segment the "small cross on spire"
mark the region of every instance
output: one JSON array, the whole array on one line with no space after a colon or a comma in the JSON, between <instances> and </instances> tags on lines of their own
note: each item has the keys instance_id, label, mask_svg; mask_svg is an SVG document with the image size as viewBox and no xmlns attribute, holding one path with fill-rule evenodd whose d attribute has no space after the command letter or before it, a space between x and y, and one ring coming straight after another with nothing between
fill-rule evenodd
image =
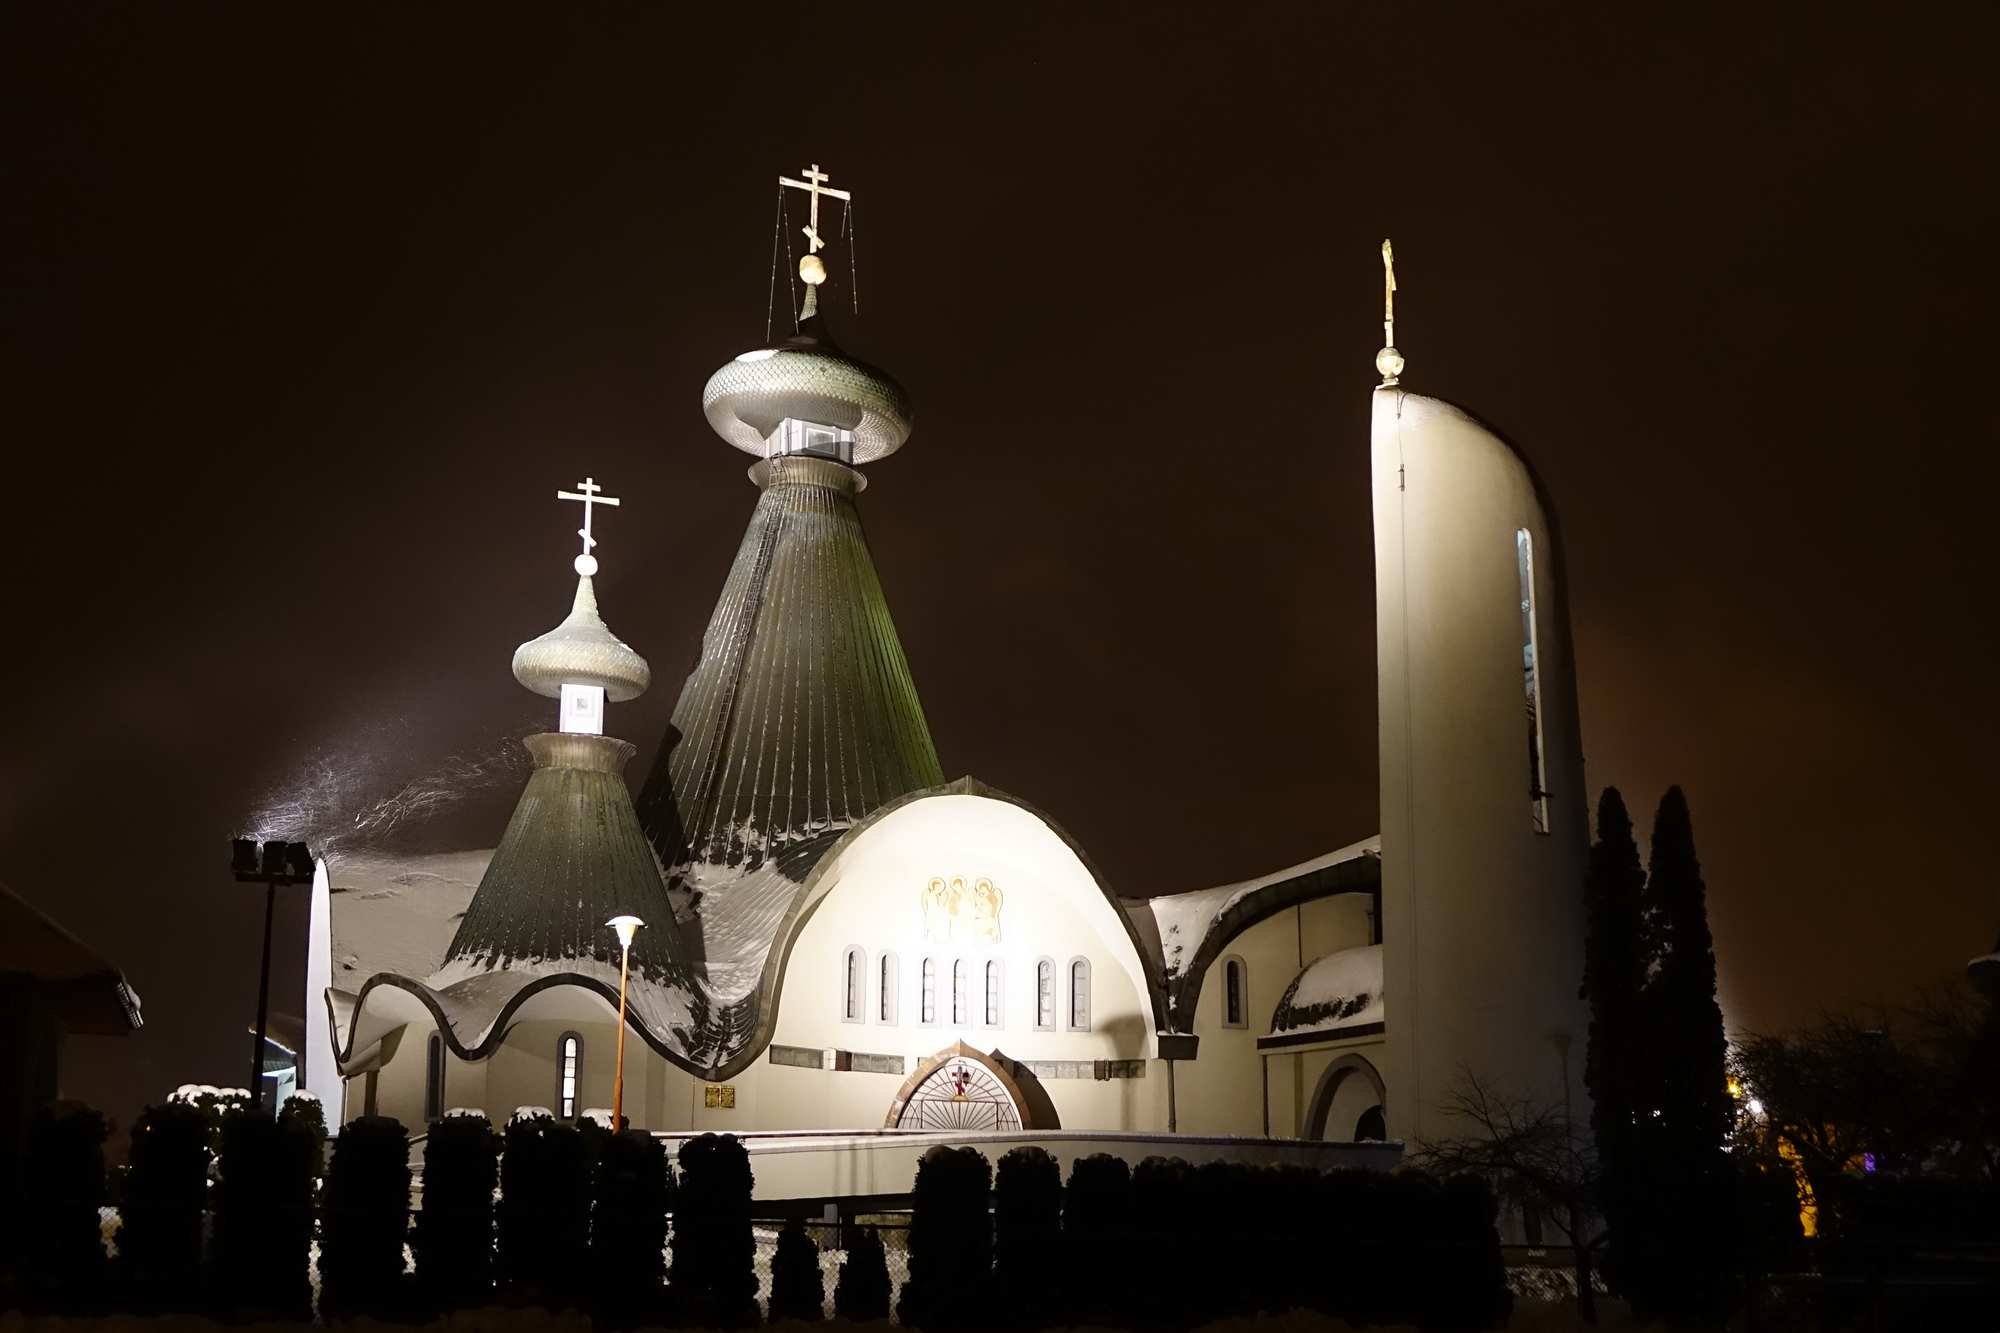
<instances>
[{"instance_id":1,"label":"small cross on spire","mask_svg":"<svg viewBox=\"0 0 2000 1333\"><path fill-rule=\"evenodd\" d=\"M577 532L583 542L583 552L574 563L579 576L589 577L596 572L597 566L592 550L597 543L592 533L593 505L619 506L619 499L598 494L603 489L588 477L578 487L578 492L558 491L557 495L560 500L578 501L584 504L584 524Z\"/></svg>"},{"instance_id":2,"label":"small cross on spire","mask_svg":"<svg viewBox=\"0 0 2000 1333\"><path fill-rule=\"evenodd\" d=\"M1396 386L1406 361L1394 345L1394 302L1397 285L1394 268L1394 258L1391 240L1385 239L1380 250L1385 271L1385 339L1383 348L1377 353L1376 366L1383 377L1382 386Z\"/></svg>"},{"instance_id":3,"label":"small cross on spire","mask_svg":"<svg viewBox=\"0 0 2000 1333\"><path fill-rule=\"evenodd\" d=\"M802 229L809 241L809 254L815 254L826 245L818 231L819 198L823 195L847 202L851 200L851 192L826 187L824 183L830 179L829 175L821 172L816 162L800 173L805 179L797 180L781 176L779 179L781 186L804 190L810 194L810 224Z\"/></svg>"}]
</instances>

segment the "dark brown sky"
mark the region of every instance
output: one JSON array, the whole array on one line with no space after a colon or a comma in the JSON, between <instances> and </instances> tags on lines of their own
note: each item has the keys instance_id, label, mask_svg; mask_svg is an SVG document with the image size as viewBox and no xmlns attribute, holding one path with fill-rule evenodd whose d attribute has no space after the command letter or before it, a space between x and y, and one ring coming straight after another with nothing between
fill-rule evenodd
<instances>
[{"instance_id":1,"label":"dark brown sky","mask_svg":"<svg viewBox=\"0 0 2000 1333\"><path fill-rule=\"evenodd\" d=\"M1553 491L1569 546L1590 777L1648 810L1671 781L1692 799L1731 1021L1766 1028L1931 981L1991 944L2000 916L1991 842L1994 612L1996 110L1987 9L1810 10L1632 26L1598 8L1573 14L1234 7L1196 28L1149 7L1113 14L993 11L977 22L742 6L699 28L676 6L589 17L573 6L333 7L279 21L266 6L10 7L0 41L5 370L0 672L15 712L0 741L0 876L117 958L146 1000L147 1029L121 1045L85 1041L76 1087L122 1116L183 1080L237 1081L255 987L257 902L225 877L225 840L314 763L380 792L533 727L548 710L508 675L509 651L565 612L574 521L549 492L593 473L627 504L604 521L602 605L660 683L612 718L648 763L756 494L698 409L707 374L763 337L775 175L817 160L859 195L861 315L838 314L843 343L901 378L918 407L911 445L870 472L865 521L944 764L1027 798L1068 826L1127 895L1191 888L1274 869L1375 831L1374 689L1366 428L1383 235L1396 239L1406 384L1472 408L1521 442ZM504 789L466 802L408 846L491 846L512 801Z\"/></svg>"}]
</instances>

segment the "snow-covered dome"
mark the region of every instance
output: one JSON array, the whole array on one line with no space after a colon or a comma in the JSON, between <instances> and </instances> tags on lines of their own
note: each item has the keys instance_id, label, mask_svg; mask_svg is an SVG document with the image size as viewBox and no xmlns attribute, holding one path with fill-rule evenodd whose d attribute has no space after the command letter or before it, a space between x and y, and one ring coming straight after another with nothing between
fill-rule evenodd
<instances>
[{"instance_id":1,"label":"snow-covered dome","mask_svg":"<svg viewBox=\"0 0 2000 1333\"><path fill-rule=\"evenodd\" d=\"M1374 944L1334 952L1309 962L1289 986L1273 1012L1271 1034L1342 1029L1384 1022L1382 945Z\"/></svg>"},{"instance_id":2,"label":"snow-covered dome","mask_svg":"<svg viewBox=\"0 0 2000 1333\"><path fill-rule=\"evenodd\" d=\"M602 687L609 702L623 702L640 696L650 684L650 668L645 660L610 631L599 615L590 577L580 577L571 613L557 628L518 647L513 657L512 668L518 682L537 694L559 698L564 684Z\"/></svg>"}]
</instances>

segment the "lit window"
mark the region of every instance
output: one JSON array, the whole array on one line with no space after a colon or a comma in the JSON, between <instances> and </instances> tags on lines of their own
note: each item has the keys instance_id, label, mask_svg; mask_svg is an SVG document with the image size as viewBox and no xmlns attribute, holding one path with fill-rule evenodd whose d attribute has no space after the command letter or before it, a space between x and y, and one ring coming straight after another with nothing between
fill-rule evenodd
<instances>
[{"instance_id":1,"label":"lit window","mask_svg":"<svg viewBox=\"0 0 2000 1333\"><path fill-rule=\"evenodd\" d=\"M1002 964L997 960L989 960L985 966L985 1022L987 1027L1001 1027L1003 1020Z\"/></svg>"},{"instance_id":2,"label":"lit window","mask_svg":"<svg viewBox=\"0 0 2000 1333\"><path fill-rule=\"evenodd\" d=\"M1523 662L1528 743L1528 791L1531 803L1531 818L1534 831L1545 834L1550 832L1542 716L1541 677L1539 669L1538 634L1533 543L1529 530L1521 529L1516 532L1520 603L1523 625Z\"/></svg>"},{"instance_id":3,"label":"lit window","mask_svg":"<svg viewBox=\"0 0 2000 1333\"><path fill-rule=\"evenodd\" d=\"M844 955L842 1016L844 1022L857 1023L863 1022L866 1003L866 974L865 954L860 948L849 948Z\"/></svg>"},{"instance_id":4,"label":"lit window","mask_svg":"<svg viewBox=\"0 0 2000 1333\"><path fill-rule=\"evenodd\" d=\"M883 953L879 959L878 1023L885 1025L895 1025L898 1021L898 961L894 953Z\"/></svg>"},{"instance_id":5,"label":"lit window","mask_svg":"<svg viewBox=\"0 0 2000 1333\"><path fill-rule=\"evenodd\" d=\"M442 1117L445 1089L445 1045L441 1034L434 1032L429 1037L426 1054L425 1121L434 1121Z\"/></svg>"},{"instance_id":6,"label":"lit window","mask_svg":"<svg viewBox=\"0 0 2000 1333\"><path fill-rule=\"evenodd\" d=\"M927 957L921 966L920 1022L933 1025L936 1021L936 989L937 985L936 960Z\"/></svg>"},{"instance_id":7,"label":"lit window","mask_svg":"<svg viewBox=\"0 0 2000 1333\"><path fill-rule=\"evenodd\" d=\"M1052 959L1042 958L1036 964L1036 1029L1044 1031L1053 1031L1056 1026L1057 1003L1056 996L1055 966Z\"/></svg>"},{"instance_id":8,"label":"lit window","mask_svg":"<svg viewBox=\"0 0 2000 1333\"><path fill-rule=\"evenodd\" d=\"M1070 999L1069 1014L1069 1028L1073 1031L1090 1031L1091 998L1090 991L1090 965L1087 959L1080 957L1072 960L1069 966Z\"/></svg>"},{"instance_id":9,"label":"lit window","mask_svg":"<svg viewBox=\"0 0 2000 1333\"><path fill-rule=\"evenodd\" d=\"M961 959L953 962L952 983L952 1022L955 1027L967 1024L969 1012L969 987L968 966L965 960Z\"/></svg>"},{"instance_id":10,"label":"lit window","mask_svg":"<svg viewBox=\"0 0 2000 1333\"><path fill-rule=\"evenodd\" d=\"M1224 991L1224 1026L1230 1028L1242 1028L1246 1026L1247 996L1247 976L1245 963L1236 957L1225 960L1223 973Z\"/></svg>"},{"instance_id":11,"label":"lit window","mask_svg":"<svg viewBox=\"0 0 2000 1333\"><path fill-rule=\"evenodd\" d=\"M558 1055L559 1072L558 1115L561 1120L572 1121L577 1116L581 1073L581 1038L576 1032L565 1033L559 1040Z\"/></svg>"}]
</instances>

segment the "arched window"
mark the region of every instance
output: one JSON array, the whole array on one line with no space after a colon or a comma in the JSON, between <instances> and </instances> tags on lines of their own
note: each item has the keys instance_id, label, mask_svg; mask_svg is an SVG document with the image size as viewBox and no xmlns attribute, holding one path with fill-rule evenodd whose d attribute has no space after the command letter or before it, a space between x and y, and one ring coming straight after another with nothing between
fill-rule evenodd
<instances>
[{"instance_id":1,"label":"arched window","mask_svg":"<svg viewBox=\"0 0 2000 1333\"><path fill-rule=\"evenodd\" d=\"M965 1026L969 1021L969 968L965 959L954 960L952 974L952 1007L951 1020L954 1026Z\"/></svg>"},{"instance_id":2,"label":"arched window","mask_svg":"<svg viewBox=\"0 0 2000 1333\"><path fill-rule=\"evenodd\" d=\"M1057 991L1056 968L1053 959L1045 957L1036 962L1036 1011L1035 1026L1037 1031L1055 1031L1057 1023Z\"/></svg>"},{"instance_id":3,"label":"arched window","mask_svg":"<svg viewBox=\"0 0 2000 1333\"><path fill-rule=\"evenodd\" d=\"M427 1122L439 1120L443 1116L445 1091L446 1055L445 1044L441 1034L433 1031L428 1040L426 1054L426 1073L424 1115Z\"/></svg>"},{"instance_id":4,"label":"arched window","mask_svg":"<svg viewBox=\"0 0 2000 1333\"><path fill-rule=\"evenodd\" d=\"M896 1025L898 1021L899 977L899 963L895 953L884 952L879 959L877 1022L882 1025Z\"/></svg>"},{"instance_id":5,"label":"arched window","mask_svg":"<svg viewBox=\"0 0 2000 1333\"><path fill-rule=\"evenodd\" d=\"M985 965L985 1026L997 1028L1003 1026L1004 1014L1004 976L1002 964L999 960L989 960Z\"/></svg>"},{"instance_id":6,"label":"arched window","mask_svg":"<svg viewBox=\"0 0 2000 1333\"><path fill-rule=\"evenodd\" d=\"M865 1021L867 979L866 952L858 947L850 947L844 952L842 972L842 1022L859 1024Z\"/></svg>"},{"instance_id":7,"label":"arched window","mask_svg":"<svg viewBox=\"0 0 2000 1333\"><path fill-rule=\"evenodd\" d=\"M1070 989L1068 1026L1071 1031L1089 1031L1091 1026L1091 998L1090 965L1088 958L1078 957L1071 961L1068 968Z\"/></svg>"},{"instance_id":8,"label":"arched window","mask_svg":"<svg viewBox=\"0 0 2000 1333\"><path fill-rule=\"evenodd\" d=\"M1224 960L1222 980L1223 1027L1235 1029L1247 1028L1248 1005L1247 966L1240 957L1231 957Z\"/></svg>"},{"instance_id":9,"label":"arched window","mask_svg":"<svg viewBox=\"0 0 2000 1333\"><path fill-rule=\"evenodd\" d=\"M936 1000L937 982L937 968L936 959L926 957L921 965L920 1020L923 1024L935 1024L937 1020Z\"/></svg>"},{"instance_id":10,"label":"arched window","mask_svg":"<svg viewBox=\"0 0 2000 1333\"><path fill-rule=\"evenodd\" d=\"M558 1065L559 1083L557 1099L559 1120L572 1121L577 1117L580 1098L582 1039L577 1032L566 1032L558 1040Z\"/></svg>"}]
</instances>

